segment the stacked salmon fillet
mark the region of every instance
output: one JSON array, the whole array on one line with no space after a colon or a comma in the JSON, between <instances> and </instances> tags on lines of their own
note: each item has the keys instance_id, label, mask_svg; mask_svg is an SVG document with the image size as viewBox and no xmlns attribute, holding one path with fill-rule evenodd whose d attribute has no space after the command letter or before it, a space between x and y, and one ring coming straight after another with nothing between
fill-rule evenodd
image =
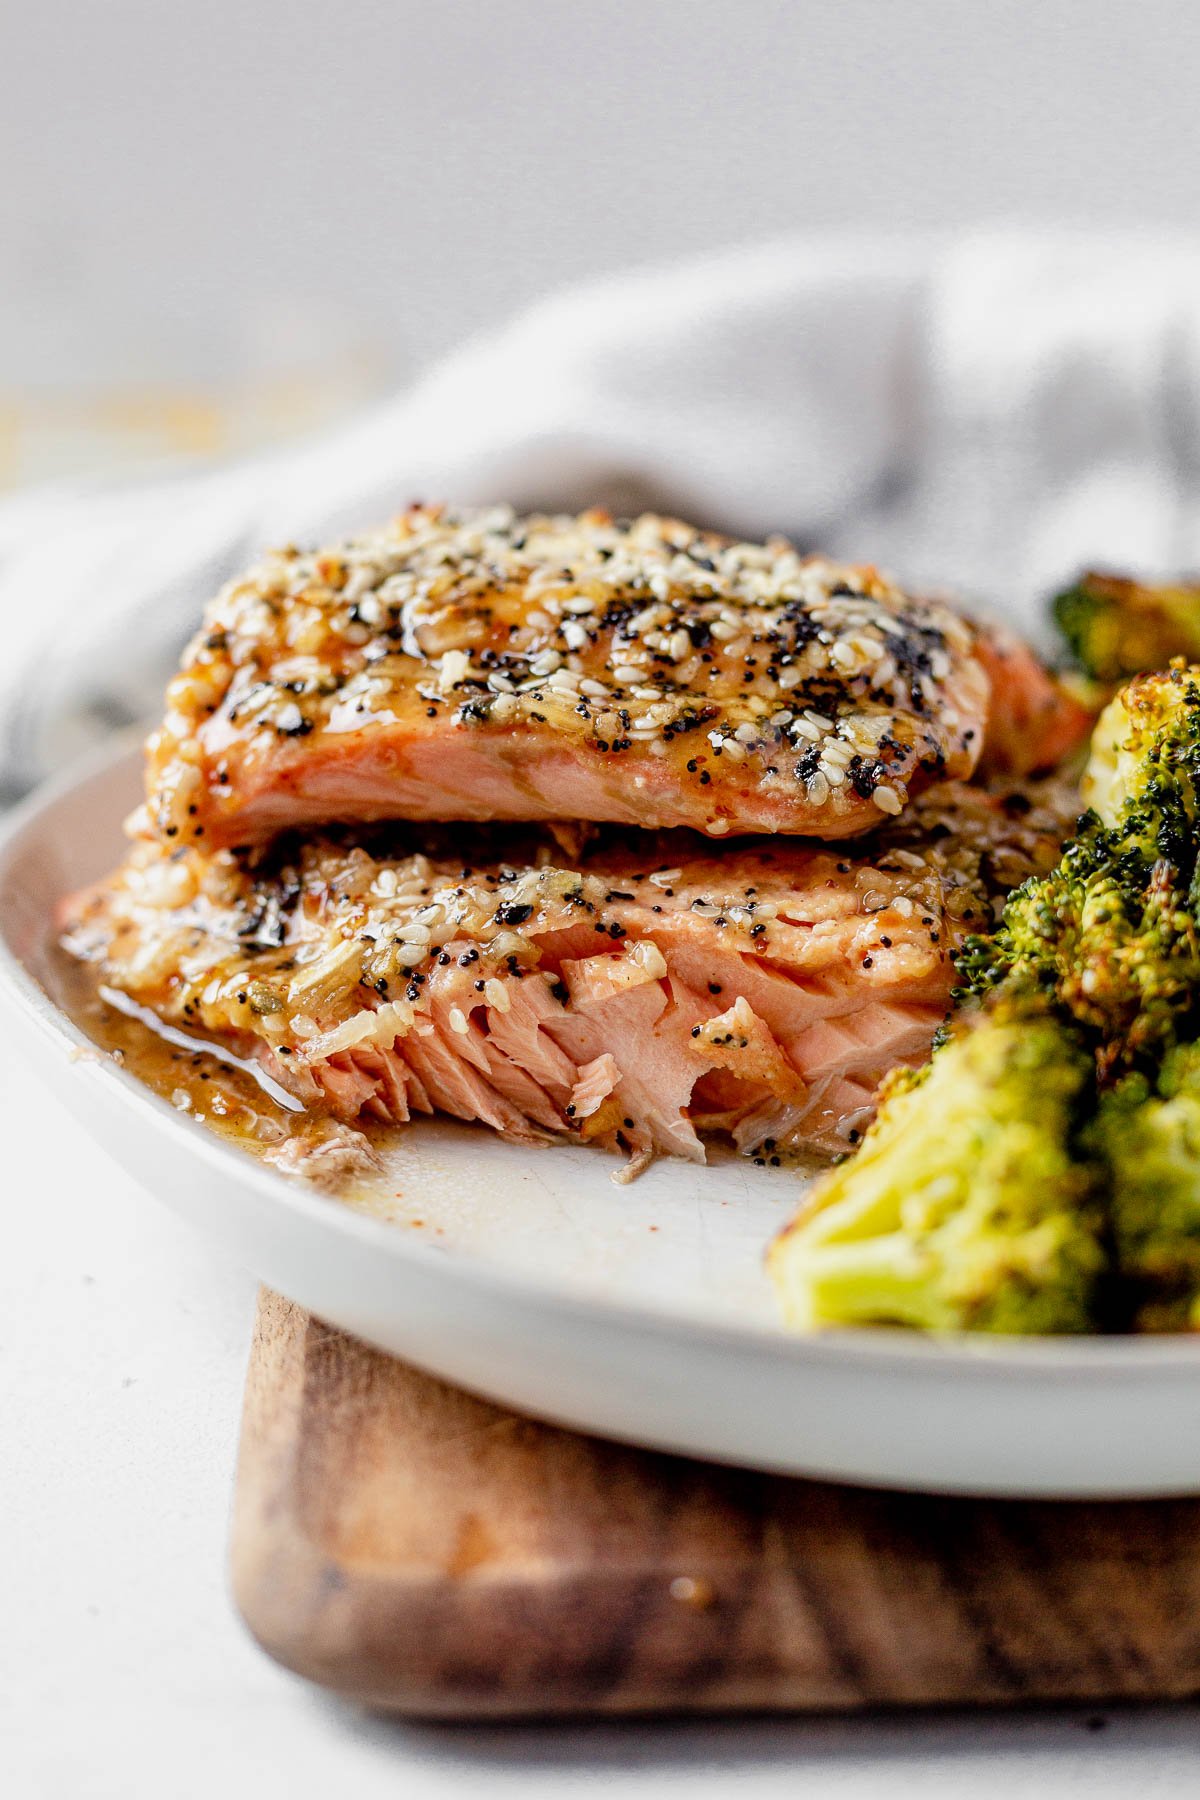
<instances>
[{"instance_id":1,"label":"stacked salmon fillet","mask_svg":"<svg viewBox=\"0 0 1200 1800\"><path fill-rule=\"evenodd\" d=\"M1054 860L1072 817L1062 788L1029 777L1056 768L1090 723L1020 644L982 632L945 605L907 596L873 570L802 557L785 541L741 545L656 516L618 525L600 511L565 519L413 508L384 532L323 553L279 552L216 598L168 691L166 717L147 745L148 790L124 867L65 907L64 946L93 967L108 1000L252 1061L300 1104L355 1124L443 1112L528 1143L573 1137L624 1151L633 1170L660 1152L700 1159L714 1134L763 1157L854 1142L879 1077L898 1061L922 1060L949 1001L954 951L966 933L987 929L1008 889Z\"/></svg>"}]
</instances>

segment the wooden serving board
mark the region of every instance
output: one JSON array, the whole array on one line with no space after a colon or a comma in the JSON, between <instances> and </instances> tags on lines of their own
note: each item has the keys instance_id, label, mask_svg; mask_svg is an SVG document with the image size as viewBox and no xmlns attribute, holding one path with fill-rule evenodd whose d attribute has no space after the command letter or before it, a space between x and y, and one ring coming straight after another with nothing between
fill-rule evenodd
<instances>
[{"instance_id":1,"label":"wooden serving board","mask_svg":"<svg viewBox=\"0 0 1200 1800\"><path fill-rule=\"evenodd\" d=\"M452 1718L728 1709L816 1709L1192 1696L1200 1691L1200 1502L1108 1503L985 1502L917 1497L760 1475L614 1445L526 1420L394 1362L264 1292L249 1373L231 1552L236 1600L251 1630L271 1656L313 1681L371 1707Z\"/></svg>"}]
</instances>

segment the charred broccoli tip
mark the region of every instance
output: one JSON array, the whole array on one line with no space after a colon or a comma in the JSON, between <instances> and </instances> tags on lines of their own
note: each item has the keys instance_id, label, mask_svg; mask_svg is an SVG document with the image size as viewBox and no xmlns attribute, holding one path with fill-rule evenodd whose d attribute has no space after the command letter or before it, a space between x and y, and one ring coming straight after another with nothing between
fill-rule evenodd
<instances>
[{"instance_id":1,"label":"charred broccoli tip","mask_svg":"<svg viewBox=\"0 0 1200 1800\"><path fill-rule=\"evenodd\" d=\"M1075 662L1094 681L1111 686L1141 671L1164 667L1173 656L1200 657L1200 586L1185 584L1146 585L1126 578L1098 572L1087 572L1072 586L1053 598L1051 612Z\"/></svg>"}]
</instances>

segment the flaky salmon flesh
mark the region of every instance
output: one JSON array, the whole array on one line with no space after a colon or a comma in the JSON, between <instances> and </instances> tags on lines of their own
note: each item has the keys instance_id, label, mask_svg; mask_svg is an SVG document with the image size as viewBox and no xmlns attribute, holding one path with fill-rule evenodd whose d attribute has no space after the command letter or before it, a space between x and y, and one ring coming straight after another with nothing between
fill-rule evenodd
<instances>
[{"instance_id":1,"label":"flaky salmon flesh","mask_svg":"<svg viewBox=\"0 0 1200 1800\"><path fill-rule=\"evenodd\" d=\"M930 782L972 774L988 731L992 680L977 630L944 604L909 597L873 569L802 557L784 540L738 544L657 516L618 526L604 513L521 519L505 508L467 515L418 506L381 533L324 552L275 554L216 598L169 689L165 721L149 742L148 797L139 828L166 841L219 848L263 842L281 830L385 819L612 822L654 829L688 826L713 836L780 832L836 840L868 832ZM1009 742L1009 766L1033 767L1042 730L1061 733L1060 697L1031 662L1041 684L1037 729Z\"/></svg>"},{"instance_id":2,"label":"flaky salmon flesh","mask_svg":"<svg viewBox=\"0 0 1200 1800\"><path fill-rule=\"evenodd\" d=\"M575 1138L626 1151L636 1169L658 1152L704 1160L704 1139L718 1135L761 1157L799 1148L843 1149L856 1138L878 1079L899 1061L921 1062L949 1002L953 953L967 932L989 929L1003 893L1054 860L1073 813L1068 798L1046 786L999 793L951 782L926 791L904 815L851 849L758 838L715 847L690 831L656 835L605 828L574 852L548 831L391 827L280 840L267 850L214 853L142 842L118 874L70 902L61 921L67 951L92 965L104 995L255 1063L306 1107L347 1122L401 1121L430 1112L483 1123L525 1142Z\"/></svg>"}]
</instances>

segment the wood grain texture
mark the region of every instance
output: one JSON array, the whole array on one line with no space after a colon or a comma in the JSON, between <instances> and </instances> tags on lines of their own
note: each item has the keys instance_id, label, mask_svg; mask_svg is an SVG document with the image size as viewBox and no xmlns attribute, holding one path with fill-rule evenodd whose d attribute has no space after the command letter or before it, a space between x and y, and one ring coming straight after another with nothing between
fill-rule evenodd
<instances>
[{"instance_id":1,"label":"wood grain texture","mask_svg":"<svg viewBox=\"0 0 1200 1800\"><path fill-rule=\"evenodd\" d=\"M1200 1502L1033 1503L944 1500L770 1477L622 1447L532 1422L391 1361L264 1292L248 1381L232 1543L234 1594L250 1629L270 1655L307 1678L370 1706L445 1718L673 1710L792 1709L1190 1696L1200 1691Z\"/></svg>"}]
</instances>

